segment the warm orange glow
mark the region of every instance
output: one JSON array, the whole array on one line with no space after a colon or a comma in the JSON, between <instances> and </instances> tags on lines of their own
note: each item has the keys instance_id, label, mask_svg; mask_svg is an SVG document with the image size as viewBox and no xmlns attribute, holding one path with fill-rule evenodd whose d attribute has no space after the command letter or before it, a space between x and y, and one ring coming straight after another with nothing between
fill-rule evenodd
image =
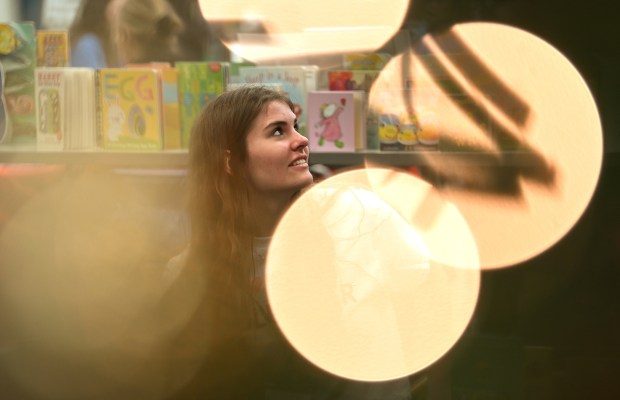
<instances>
[{"instance_id":1,"label":"warm orange glow","mask_svg":"<svg viewBox=\"0 0 620 400\"><path fill-rule=\"evenodd\" d=\"M213 26L219 26L226 45L243 58L256 62L268 60L279 60L294 57L362 51L371 51L380 47L399 29L409 2L405 0L371 0L362 2L353 0L317 0L309 2L293 2L278 0L224 0L222 1L200 1L201 9L204 16Z\"/></svg>"},{"instance_id":2,"label":"warm orange glow","mask_svg":"<svg viewBox=\"0 0 620 400\"><path fill-rule=\"evenodd\" d=\"M352 379L372 381L388 380L409 375L431 364L448 351L461 335L470 320L478 296L479 274L476 248L468 228L457 209L436 195L428 184L412 176L385 169L367 169L339 174L322 182L303 195L287 213L277 228L268 256L266 277L269 301L279 326L293 346L309 360L329 372ZM422 215L430 211L431 220Z\"/></svg>"},{"instance_id":3,"label":"warm orange glow","mask_svg":"<svg viewBox=\"0 0 620 400\"><path fill-rule=\"evenodd\" d=\"M0 370L13 381L32 392L34 399L78 399L98 397L105 393L131 393L140 399L164 399L175 386L163 385L162 376L179 378L179 385L196 371L197 365L188 364L172 374L164 369L160 345L181 330L202 299L200 280L176 280L174 289L165 285L163 264L170 254L157 254L157 233L166 228L147 210L154 210L156 194L141 193L128 182L96 174L85 173L79 177L68 177L33 194L4 224L0 236L0 318L2 322ZM187 352L199 361L202 347L187 343Z\"/></svg>"},{"instance_id":4,"label":"warm orange glow","mask_svg":"<svg viewBox=\"0 0 620 400\"><path fill-rule=\"evenodd\" d=\"M560 240L575 224L588 204L598 181L602 160L602 134L598 113L590 91L578 72L562 54L538 37L513 27L489 23L468 23L455 26L445 33L426 36L410 50L392 59L371 89L370 104L377 112L407 113L419 116L433 112L439 136L439 153L428 153L423 156L433 175L442 183L441 196L456 205L470 226L478 247L482 268L495 268L513 265L536 256Z\"/></svg>"}]
</instances>

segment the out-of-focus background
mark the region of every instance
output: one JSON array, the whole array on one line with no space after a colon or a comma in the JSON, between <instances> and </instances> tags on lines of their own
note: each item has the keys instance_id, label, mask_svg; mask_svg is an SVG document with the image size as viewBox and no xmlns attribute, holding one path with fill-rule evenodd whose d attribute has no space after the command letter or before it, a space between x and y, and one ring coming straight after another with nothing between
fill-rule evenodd
<instances>
[{"instance_id":1,"label":"out-of-focus background","mask_svg":"<svg viewBox=\"0 0 620 400\"><path fill-rule=\"evenodd\" d=\"M181 154L154 156L77 155L68 161L46 154L33 156L4 148L0 164L0 286L4 302L0 306L0 397L9 399L158 398L162 393L153 387L151 393L138 383L135 394L125 390L135 382L150 382L167 371L149 370L140 355L148 353L148 344L158 341L147 334L154 321L135 322L132 318L153 303L151 289L160 268L186 245L189 227L184 212L185 155ZM410 5L398 31L411 33L440 32L458 23L486 21L510 25L534 34L560 51L578 70L592 94L600 116L604 146L601 173L592 198L573 228L547 250L513 266L482 271L479 299L470 324L460 340L438 362L410 376L413 399L620 399L620 209L620 40L615 0L566 1L550 0L420 0ZM0 3L0 21L34 21L36 26L47 29L68 29L74 18L80 0L5 0ZM342 157L317 154L313 161L318 178L364 164L364 157L349 154ZM243 61L243 57L226 48L222 42L235 24L225 24L224 34L211 26L205 57L226 57L225 61ZM373 159L423 177L431 183L440 183L425 165L408 164L402 155ZM396 35L379 50L394 54L398 51ZM118 292L97 293L100 281ZM127 320L144 331L126 332ZM576 134L587 136L591 132L566 132L567 141ZM85 314L99 309L101 321ZM25 300L22 288L34 289ZM97 331L102 320L109 332ZM33 265L48 265L44 272ZM80 299L88 299L89 304L79 304ZM574 164L589 161L573 159ZM70 316L64 322L57 316ZM137 289L134 282L145 282Z\"/></svg>"}]
</instances>

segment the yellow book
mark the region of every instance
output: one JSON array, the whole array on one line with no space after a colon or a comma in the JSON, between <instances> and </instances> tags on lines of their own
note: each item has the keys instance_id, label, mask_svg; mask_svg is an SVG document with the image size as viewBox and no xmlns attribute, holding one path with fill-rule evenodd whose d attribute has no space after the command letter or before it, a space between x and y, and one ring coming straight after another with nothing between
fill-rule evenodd
<instances>
[{"instance_id":1,"label":"yellow book","mask_svg":"<svg viewBox=\"0 0 620 400\"><path fill-rule=\"evenodd\" d=\"M70 47L68 33L66 30L39 30L36 32L37 52L37 66L42 67L67 67L70 63Z\"/></svg>"},{"instance_id":2,"label":"yellow book","mask_svg":"<svg viewBox=\"0 0 620 400\"><path fill-rule=\"evenodd\" d=\"M163 116L161 106L161 88L157 69L126 69L106 68L97 71L98 131L100 145L104 150L153 151L163 150Z\"/></svg>"},{"instance_id":3,"label":"yellow book","mask_svg":"<svg viewBox=\"0 0 620 400\"><path fill-rule=\"evenodd\" d=\"M165 150L175 150L181 148L181 131L178 82L178 70L168 63L162 62L155 62L143 64L130 64L126 66L129 68L151 68L157 70L159 74L161 93L163 120L163 146Z\"/></svg>"}]
</instances>

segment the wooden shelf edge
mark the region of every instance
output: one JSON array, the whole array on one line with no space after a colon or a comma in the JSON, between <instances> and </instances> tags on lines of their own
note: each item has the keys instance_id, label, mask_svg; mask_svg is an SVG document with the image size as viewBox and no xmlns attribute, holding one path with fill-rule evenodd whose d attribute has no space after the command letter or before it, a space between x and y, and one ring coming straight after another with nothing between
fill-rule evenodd
<instances>
[{"instance_id":1,"label":"wooden shelf edge","mask_svg":"<svg viewBox=\"0 0 620 400\"><path fill-rule=\"evenodd\" d=\"M324 164L332 166L380 165L389 166L413 166L436 165L440 163L448 163L456 165L499 166L536 166L533 155L522 152L506 152L500 155L466 152L443 152L439 151L419 152L401 152L364 151L360 152L324 153L310 153L310 164ZM63 152L43 151L25 148L19 149L6 146L0 146L0 164L24 163L35 164L50 164L107 165L117 167L130 167L183 168L187 167L189 159L187 150L182 150L155 152L121 152L99 151L67 151Z\"/></svg>"}]
</instances>

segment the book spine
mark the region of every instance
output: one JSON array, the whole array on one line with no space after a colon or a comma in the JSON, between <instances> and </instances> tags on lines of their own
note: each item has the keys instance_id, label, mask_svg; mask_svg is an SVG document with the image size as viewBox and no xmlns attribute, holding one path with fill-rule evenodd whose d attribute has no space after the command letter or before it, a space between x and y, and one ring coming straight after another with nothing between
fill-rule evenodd
<instances>
[{"instance_id":1,"label":"book spine","mask_svg":"<svg viewBox=\"0 0 620 400\"><path fill-rule=\"evenodd\" d=\"M66 132L65 125L66 121L65 108L66 97L64 91L64 73L62 69L54 68L37 68L35 71L35 108L36 140L37 148L43 150L62 150L66 140L65 136Z\"/></svg>"},{"instance_id":2,"label":"book spine","mask_svg":"<svg viewBox=\"0 0 620 400\"><path fill-rule=\"evenodd\" d=\"M368 117L367 108L367 94L364 92L355 92L355 101L356 105L355 116L356 141L355 146L356 151L362 151L367 149L367 121Z\"/></svg>"},{"instance_id":3,"label":"book spine","mask_svg":"<svg viewBox=\"0 0 620 400\"><path fill-rule=\"evenodd\" d=\"M100 149L104 148L103 129L103 101L102 96L103 96L101 84L101 71L96 69L94 75L95 97L95 146Z\"/></svg>"}]
</instances>

